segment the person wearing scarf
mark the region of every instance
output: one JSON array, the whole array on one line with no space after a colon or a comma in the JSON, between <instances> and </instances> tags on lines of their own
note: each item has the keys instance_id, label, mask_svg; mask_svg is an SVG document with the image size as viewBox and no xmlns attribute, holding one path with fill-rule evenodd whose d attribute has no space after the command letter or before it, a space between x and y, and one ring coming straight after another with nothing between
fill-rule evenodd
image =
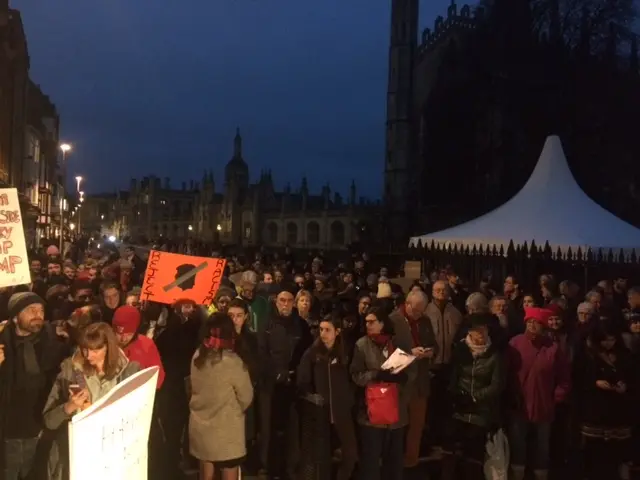
<instances>
[{"instance_id":1,"label":"person wearing scarf","mask_svg":"<svg viewBox=\"0 0 640 480\"><path fill-rule=\"evenodd\" d=\"M407 430L404 464L407 468L415 467L418 462L421 444L427 413L427 406L431 388L431 374L430 370L433 358L438 352L438 346L431 321L424 314L429 303L428 296L420 290L410 292L407 296L404 304L390 314L389 318L393 323L395 334L395 341L402 350L415 356L416 381L410 385L409 417L409 424Z\"/></svg>"},{"instance_id":2,"label":"person wearing scarf","mask_svg":"<svg viewBox=\"0 0 640 480\"><path fill-rule=\"evenodd\" d=\"M484 460L487 435L498 427L500 420L500 402L505 382L506 369L503 354L492 343L489 333L489 316L480 313L467 316L468 328L467 335L455 344L452 356L452 370L449 391L453 406L453 413L445 430L445 441L443 447L442 480L453 480L459 478L472 480L484 478L482 467ZM464 473L456 474L457 460L455 454L457 444L461 446Z\"/></svg>"},{"instance_id":3,"label":"person wearing scarf","mask_svg":"<svg viewBox=\"0 0 640 480\"><path fill-rule=\"evenodd\" d=\"M402 480L405 428L408 423L409 386L415 379L415 369L413 365L396 374L381 369L382 365L391 355L396 347L394 336L394 324L382 308L374 307L365 316L367 335L357 340L350 368L352 380L362 391L356 418L360 430L361 448L358 475L358 480ZM375 425L370 422L365 393L368 386L380 383L393 383L398 385L398 421L390 425Z\"/></svg>"},{"instance_id":4,"label":"person wearing scarf","mask_svg":"<svg viewBox=\"0 0 640 480\"><path fill-rule=\"evenodd\" d=\"M514 480L522 480L525 476L525 471L528 466L533 471L535 480L544 480L548 479L549 453L549 442L552 423L555 417L556 405L564 401L570 393L571 385L570 365L566 353L545 332L548 326L548 319L554 312L546 308L525 307L526 332L510 339L507 352L509 396L511 400L508 437L511 451L511 464ZM528 438L535 438L533 444Z\"/></svg>"},{"instance_id":5,"label":"person wearing scarf","mask_svg":"<svg viewBox=\"0 0 640 480\"><path fill-rule=\"evenodd\" d=\"M239 467L244 463L246 455L245 413L253 401L253 386L249 375L248 366L241 356L242 350L236 348L237 336L233 322L227 314L215 313L206 320L200 333L199 347L192 359L190 380L191 392L189 405L190 415L188 428L190 452L200 463L200 480L212 480L218 476L214 473L217 468L222 471L221 478L238 478Z\"/></svg>"},{"instance_id":6,"label":"person wearing scarf","mask_svg":"<svg viewBox=\"0 0 640 480\"><path fill-rule=\"evenodd\" d=\"M8 313L10 320L0 324L0 348L4 355L0 357L0 452L3 456L4 478L26 478L34 467L36 449L43 427L42 411L63 357L62 343L57 340L54 324L45 323L45 311L43 298L31 292L21 292L12 294L8 303Z\"/></svg>"}]
</instances>

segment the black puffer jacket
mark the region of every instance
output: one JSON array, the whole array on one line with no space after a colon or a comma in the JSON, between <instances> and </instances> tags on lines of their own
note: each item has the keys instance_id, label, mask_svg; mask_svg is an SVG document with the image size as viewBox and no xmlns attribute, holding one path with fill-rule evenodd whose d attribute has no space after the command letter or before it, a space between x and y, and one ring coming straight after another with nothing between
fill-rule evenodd
<instances>
[{"instance_id":1,"label":"black puffer jacket","mask_svg":"<svg viewBox=\"0 0 640 480\"><path fill-rule=\"evenodd\" d=\"M498 423L500 416L500 400L505 382L505 362L503 357L493 345L486 352L474 358L464 339L455 344L451 362L453 367L450 389L453 401L453 418L489 429Z\"/></svg>"}]
</instances>

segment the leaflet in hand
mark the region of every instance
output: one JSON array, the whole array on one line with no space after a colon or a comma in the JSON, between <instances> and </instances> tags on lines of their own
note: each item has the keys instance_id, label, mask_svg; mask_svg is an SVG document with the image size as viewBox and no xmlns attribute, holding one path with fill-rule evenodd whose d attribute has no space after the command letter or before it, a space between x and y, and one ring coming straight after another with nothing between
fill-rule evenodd
<instances>
[{"instance_id":1,"label":"leaflet in hand","mask_svg":"<svg viewBox=\"0 0 640 480\"><path fill-rule=\"evenodd\" d=\"M385 361L381 367L382 370L388 370L395 374L399 373L412 363L416 358L414 355L409 354L398 348L394 350L394 351L389 358Z\"/></svg>"}]
</instances>

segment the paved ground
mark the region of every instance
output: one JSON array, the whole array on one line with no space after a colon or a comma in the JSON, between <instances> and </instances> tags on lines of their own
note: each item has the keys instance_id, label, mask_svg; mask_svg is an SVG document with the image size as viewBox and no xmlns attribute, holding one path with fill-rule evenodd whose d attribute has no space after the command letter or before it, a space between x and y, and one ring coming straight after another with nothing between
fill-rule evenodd
<instances>
[{"instance_id":1,"label":"paved ground","mask_svg":"<svg viewBox=\"0 0 640 480\"><path fill-rule=\"evenodd\" d=\"M424 462L414 469L406 469L404 479L407 480L428 480L431 478L439 478L436 474L438 470L438 462ZM265 478L253 475L245 475L242 476L242 480L269 480ZM185 480L197 480L197 473L194 473L185 477Z\"/></svg>"}]
</instances>

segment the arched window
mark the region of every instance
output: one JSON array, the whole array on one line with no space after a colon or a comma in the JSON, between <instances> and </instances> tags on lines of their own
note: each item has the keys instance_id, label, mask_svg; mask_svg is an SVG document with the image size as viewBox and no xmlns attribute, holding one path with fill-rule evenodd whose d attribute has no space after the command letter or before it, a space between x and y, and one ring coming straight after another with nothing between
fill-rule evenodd
<instances>
[{"instance_id":1,"label":"arched window","mask_svg":"<svg viewBox=\"0 0 640 480\"><path fill-rule=\"evenodd\" d=\"M334 221L331 225L331 244L336 245L344 245L345 239L345 231L344 224L340 221Z\"/></svg>"},{"instance_id":2,"label":"arched window","mask_svg":"<svg viewBox=\"0 0 640 480\"><path fill-rule=\"evenodd\" d=\"M274 244L278 242L278 228L275 222L270 222L267 227L267 239L269 243L274 243Z\"/></svg>"},{"instance_id":3,"label":"arched window","mask_svg":"<svg viewBox=\"0 0 640 480\"><path fill-rule=\"evenodd\" d=\"M288 222L286 229L286 233L287 243L291 245L296 244L298 239L298 228L296 223L290 222L289 224Z\"/></svg>"},{"instance_id":4,"label":"arched window","mask_svg":"<svg viewBox=\"0 0 640 480\"><path fill-rule=\"evenodd\" d=\"M311 245L317 245L320 241L320 227L318 223L314 221L312 221L307 224L307 234L306 232L307 243Z\"/></svg>"}]
</instances>

